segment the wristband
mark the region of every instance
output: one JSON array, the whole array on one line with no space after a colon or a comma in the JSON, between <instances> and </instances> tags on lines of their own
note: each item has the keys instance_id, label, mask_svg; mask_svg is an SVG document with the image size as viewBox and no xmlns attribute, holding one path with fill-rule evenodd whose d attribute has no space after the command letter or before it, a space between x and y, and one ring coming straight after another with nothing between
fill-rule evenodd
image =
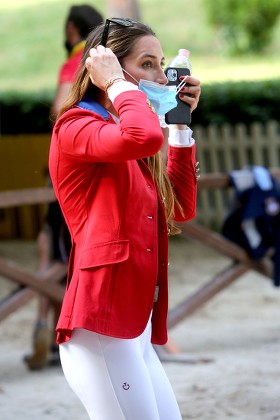
<instances>
[{"instance_id":1,"label":"wristband","mask_svg":"<svg viewBox=\"0 0 280 420\"><path fill-rule=\"evenodd\" d=\"M109 92L107 92L110 87L116 82L114 81L121 80L125 80L124 77L118 76L117 77L111 78L110 79L106 81L105 88L105 92L107 93Z\"/></svg>"}]
</instances>

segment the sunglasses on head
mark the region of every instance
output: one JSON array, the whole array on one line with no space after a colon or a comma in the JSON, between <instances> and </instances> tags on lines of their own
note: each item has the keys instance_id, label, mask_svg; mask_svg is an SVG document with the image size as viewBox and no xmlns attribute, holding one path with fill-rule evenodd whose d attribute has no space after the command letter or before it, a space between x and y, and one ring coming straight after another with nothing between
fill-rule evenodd
<instances>
[{"instance_id":1,"label":"sunglasses on head","mask_svg":"<svg viewBox=\"0 0 280 420\"><path fill-rule=\"evenodd\" d=\"M105 47L106 47L107 39L108 39L109 29L110 23L118 24L118 25L126 27L130 27L133 26L134 22L130 19L126 18L109 18L111 19L106 19L104 28L101 40L101 45Z\"/></svg>"}]
</instances>

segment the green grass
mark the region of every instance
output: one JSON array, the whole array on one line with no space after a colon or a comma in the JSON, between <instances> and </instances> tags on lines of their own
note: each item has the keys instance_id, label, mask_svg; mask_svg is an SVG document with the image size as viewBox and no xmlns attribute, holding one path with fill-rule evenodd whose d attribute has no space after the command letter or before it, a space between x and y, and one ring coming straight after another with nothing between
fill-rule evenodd
<instances>
[{"instance_id":1,"label":"green grass","mask_svg":"<svg viewBox=\"0 0 280 420\"><path fill-rule=\"evenodd\" d=\"M21 91L37 91L54 88L56 84L58 68L65 58L65 52L63 48L63 25L69 6L73 4L86 3L85 0L9 0L0 4L0 35L1 39L0 62L0 91L10 90ZM161 42L167 59L171 58L181 46L187 48L191 51L191 59L193 67L193 74L200 78L202 83L213 83L226 80L244 80L267 79L280 77L280 60L278 52L280 45L280 21L275 31L274 39L265 54L240 58L230 58L222 54L222 50L214 31L208 24L202 4L202 0L139 0L142 20L152 26ZM106 11L106 0L94 0L93 4L105 15Z\"/></svg>"}]
</instances>

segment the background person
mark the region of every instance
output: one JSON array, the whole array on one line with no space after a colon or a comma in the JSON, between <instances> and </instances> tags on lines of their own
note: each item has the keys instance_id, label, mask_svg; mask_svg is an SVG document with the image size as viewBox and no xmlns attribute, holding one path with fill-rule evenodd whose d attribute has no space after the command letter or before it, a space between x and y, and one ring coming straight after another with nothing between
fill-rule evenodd
<instances>
[{"instance_id":1,"label":"background person","mask_svg":"<svg viewBox=\"0 0 280 420\"><path fill-rule=\"evenodd\" d=\"M79 74L54 127L49 156L49 167L53 185L71 235L72 243L67 287L57 327L62 366L67 380L84 405L91 419L100 420L180 420L181 416L173 391L152 344L166 344L167 337L168 286L167 282L168 234L179 233L174 221L186 221L195 217L197 183L194 140L190 129L184 125L170 127L167 166L165 167L160 150L163 146L164 138L156 111L150 102L167 81L163 70L164 60L161 46L153 31L146 25L126 19L107 19L106 24L95 29L88 37ZM192 94L181 99L190 104L192 110L196 108L200 93L200 81L190 76L182 92ZM155 83L153 93L147 95L138 89L140 79Z\"/></svg>"},{"instance_id":2,"label":"background person","mask_svg":"<svg viewBox=\"0 0 280 420\"><path fill-rule=\"evenodd\" d=\"M55 121L58 112L68 95L76 76L81 59L85 43L85 39L89 32L98 25L103 22L103 17L93 6L85 4L71 6L67 18L66 18L64 31L65 35L64 43L67 53L67 58L59 70L58 81L55 97L51 106L50 115L51 121ZM49 268L53 261L61 261L67 264L71 245L71 240L58 203L54 202L49 204L45 225L42 231L39 233L37 242L39 255L38 268L38 273L42 273ZM35 325L33 336L33 349L31 354L24 357L25 362L30 369L40 369L49 364L55 364L60 363L59 359L58 348L55 342L55 335L49 333L55 329L48 325L49 309L53 309L54 326L56 324L60 310L60 304L55 304L44 297L39 298L38 318Z\"/></svg>"}]
</instances>

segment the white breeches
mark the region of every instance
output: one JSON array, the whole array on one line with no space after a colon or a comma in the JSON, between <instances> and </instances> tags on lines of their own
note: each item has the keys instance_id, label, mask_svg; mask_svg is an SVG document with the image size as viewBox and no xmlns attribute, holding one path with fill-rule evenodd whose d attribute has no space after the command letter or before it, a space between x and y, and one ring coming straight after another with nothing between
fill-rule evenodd
<instances>
[{"instance_id":1,"label":"white breeches","mask_svg":"<svg viewBox=\"0 0 280 420\"><path fill-rule=\"evenodd\" d=\"M151 323L150 320L142 335L134 339L119 339L106 336L83 329L74 329L71 340L60 345L60 354L63 371L70 386L82 402L91 420L182 420L174 394L166 374L150 341L151 337Z\"/></svg>"}]
</instances>

